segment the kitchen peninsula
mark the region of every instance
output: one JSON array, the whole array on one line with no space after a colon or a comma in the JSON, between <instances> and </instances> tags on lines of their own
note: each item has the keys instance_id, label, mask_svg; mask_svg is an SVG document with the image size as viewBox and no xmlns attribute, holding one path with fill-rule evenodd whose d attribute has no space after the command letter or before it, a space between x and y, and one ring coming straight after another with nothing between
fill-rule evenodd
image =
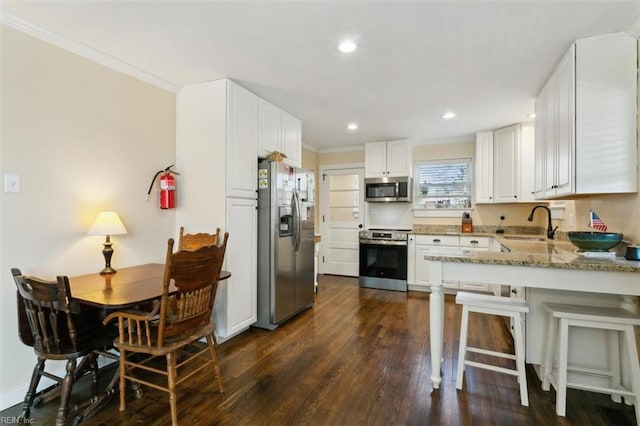
<instances>
[{"instance_id":1,"label":"kitchen peninsula","mask_svg":"<svg viewBox=\"0 0 640 426\"><path fill-rule=\"evenodd\" d=\"M426 255L419 261L428 263L430 294L430 336L433 388L438 389L441 382L441 362L443 350L444 304L443 281L477 282L520 287L525 287L530 290L572 292L567 294L577 298L592 294L599 299L608 298L623 308L635 311L637 307L636 297L640 295L640 261L628 261L620 258L610 259L585 257L575 252L575 247L566 241L537 241L524 238L511 240L500 236L496 240L512 251L503 252L462 250L453 253ZM540 340L543 335L538 322L533 320L538 309L532 304L531 315L527 315L527 363L540 364L542 347ZM532 344L534 338L539 339Z\"/></svg>"}]
</instances>

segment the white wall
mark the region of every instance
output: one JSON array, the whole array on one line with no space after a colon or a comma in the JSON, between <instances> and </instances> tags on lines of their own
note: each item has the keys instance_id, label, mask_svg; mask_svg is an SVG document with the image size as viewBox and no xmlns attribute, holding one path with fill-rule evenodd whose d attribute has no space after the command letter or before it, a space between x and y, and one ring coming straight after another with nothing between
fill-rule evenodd
<instances>
[{"instance_id":1,"label":"white wall","mask_svg":"<svg viewBox=\"0 0 640 426\"><path fill-rule=\"evenodd\" d=\"M22 400L36 358L32 349L22 345L17 336L15 288L10 272L10 267L20 267L24 273L50 278L60 274L75 275L99 271L105 264L101 253L103 237L85 235L99 210L116 210L130 233L113 237L115 253L111 263L116 269L137 264L164 261L167 239L173 236L175 213L157 208L157 192L147 203L146 192L154 172L175 162L175 95L116 72L9 28L1 26L2 93L0 162L1 172L21 175L21 193L0 193L0 273L2 277L0 304L0 408L4 409Z\"/></svg>"}]
</instances>

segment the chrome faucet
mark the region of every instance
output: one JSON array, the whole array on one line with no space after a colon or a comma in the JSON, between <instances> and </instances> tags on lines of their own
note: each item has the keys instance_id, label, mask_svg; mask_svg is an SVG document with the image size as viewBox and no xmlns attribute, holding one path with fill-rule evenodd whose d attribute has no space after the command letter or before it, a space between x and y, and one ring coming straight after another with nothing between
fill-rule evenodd
<instances>
[{"instance_id":1,"label":"chrome faucet","mask_svg":"<svg viewBox=\"0 0 640 426\"><path fill-rule=\"evenodd\" d=\"M551 213L550 209L546 206L542 205L537 205L532 209L530 214L527 220L531 222L532 220L533 222L533 215L537 208L542 208L546 210L548 215L548 219L547 238L550 239L554 239L554 234L558 227L553 228L551 217Z\"/></svg>"}]
</instances>

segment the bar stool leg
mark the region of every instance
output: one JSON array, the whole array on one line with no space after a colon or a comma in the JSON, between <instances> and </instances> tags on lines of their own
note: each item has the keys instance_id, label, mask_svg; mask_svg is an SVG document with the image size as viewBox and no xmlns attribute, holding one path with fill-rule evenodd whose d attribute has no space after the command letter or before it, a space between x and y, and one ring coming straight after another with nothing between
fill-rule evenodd
<instances>
[{"instance_id":1,"label":"bar stool leg","mask_svg":"<svg viewBox=\"0 0 640 426\"><path fill-rule=\"evenodd\" d=\"M621 370L620 347L619 331L615 330L609 330L607 333L608 350L607 354L609 363L608 364L612 375L609 382L609 387L613 389L622 389L621 380ZM622 399L621 394L611 394L611 400L617 403L621 403Z\"/></svg>"},{"instance_id":2,"label":"bar stool leg","mask_svg":"<svg viewBox=\"0 0 640 426\"><path fill-rule=\"evenodd\" d=\"M631 390L634 394L635 398L634 405L636 417L636 421L640 424L640 366L638 358L635 334L633 325L627 325L624 330L625 334L626 346L627 346L631 369Z\"/></svg>"},{"instance_id":3,"label":"bar stool leg","mask_svg":"<svg viewBox=\"0 0 640 426\"><path fill-rule=\"evenodd\" d=\"M560 416L566 416L566 400L567 378L568 356L568 332L569 324L567 319L563 318L560 321L560 342L558 368L558 381L556 401L556 413Z\"/></svg>"},{"instance_id":4,"label":"bar stool leg","mask_svg":"<svg viewBox=\"0 0 640 426\"><path fill-rule=\"evenodd\" d=\"M521 405L528 406L528 394L526 376L524 357L524 338L522 317L520 313L516 313L513 315L515 336L515 352L518 375L518 379L520 387L521 401Z\"/></svg>"},{"instance_id":5,"label":"bar stool leg","mask_svg":"<svg viewBox=\"0 0 640 426\"><path fill-rule=\"evenodd\" d=\"M465 360L467 343L468 327L469 310L467 305L463 305L463 308L461 322L461 329L459 343L459 350L457 372L456 385L456 389L461 390L462 388L463 375L465 368Z\"/></svg>"},{"instance_id":6,"label":"bar stool leg","mask_svg":"<svg viewBox=\"0 0 640 426\"><path fill-rule=\"evenodd\" d=\"M549 314L548 319L549 321L548 326L546 346L544 359L542 369L542 389L546 391L550 391L550 380L549 376L552 374L555 348L557 336L558 322L556 318Z\"/></svg>"}]
</instances>

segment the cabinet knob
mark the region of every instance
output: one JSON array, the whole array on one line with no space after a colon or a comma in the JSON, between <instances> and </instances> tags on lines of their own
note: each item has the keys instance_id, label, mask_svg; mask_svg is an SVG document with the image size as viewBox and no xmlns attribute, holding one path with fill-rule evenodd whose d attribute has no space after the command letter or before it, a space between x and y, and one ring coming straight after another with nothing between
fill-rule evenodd
<instances>
[{"instance_id":1,"label":"cabinet knob","mask_svg":"<svg viewBox=\"0 0 640 426\"><path fill-rule=\"evenodd\" d=\"M439 239L433 239L433 242L435 243L439 243L442 241Z\"/></svg>"},{"instance_id":2,"label":"cabinet knob","mask_svg":"<svg viewBox=\"0 0 640 426\"><path fill-rule=\"evenodd\" d=\"M473 244L479 244L479 241L477 240L471 240L470 243Z\"/></svg>"},{"instance_id":3,"label":"cabinet knob","mask_svg":"<svg viewBox=\"0 0 640 426\"><path fill-rule=\"evenodd\" d=\"M514 195L514 198L518 198L518 196L516 195Z\"/></svg>"},{"instance_id":4,"label":"cabinet knob","mask_svg":"<svg viewBox=\"0 0 640 426\"><path fill-rule=\"evenodd\" d=\"M516 289L512 289L511 292L511 293L516 294L517 294L517 290Z\"/></svg>"},{"instance_id":5,"label":"cabinet knob","mask_svg":"<svg viewBox=\"0 0 640 426\"><path fill-rule=\"evenodd\" d=\"M493 197L491 196L489 196L490 201Z\"/></svg>"}]
</instances>

